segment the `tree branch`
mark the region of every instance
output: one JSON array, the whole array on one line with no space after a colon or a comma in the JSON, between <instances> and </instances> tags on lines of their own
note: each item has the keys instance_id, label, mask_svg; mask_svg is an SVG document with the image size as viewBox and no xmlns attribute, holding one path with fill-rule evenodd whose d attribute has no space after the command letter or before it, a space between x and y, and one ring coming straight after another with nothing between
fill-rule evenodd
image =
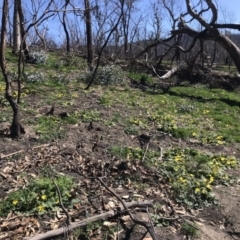
<instances>
[{"instance_id":1,"label":"tree branch","mask_svg":"<svg viewBox=\"0 0 240 240\"><path fill-rule=\"evenodd\" d=\"M94 216L78 222L71 223L68 227L69 231L70 231L77 228L85 226L90 223L95 222L100 220L104 220L118 215L119 213L119 211L111 210L110 211ZM64 228L59 228L61 229L57 229L49 231L45 233L40 234L32 237L24 237L23 240L40 240L49 239L53 237L59 236L64 234L66 229ZM135 201L134 202L126 203L125 204L127 208L138 207L143 208L150 207L152 206L152 202L148 201L139 202ZM124 212L126 207L120 206L119 205L120 211Z\"/></svg>"}]
</instances>

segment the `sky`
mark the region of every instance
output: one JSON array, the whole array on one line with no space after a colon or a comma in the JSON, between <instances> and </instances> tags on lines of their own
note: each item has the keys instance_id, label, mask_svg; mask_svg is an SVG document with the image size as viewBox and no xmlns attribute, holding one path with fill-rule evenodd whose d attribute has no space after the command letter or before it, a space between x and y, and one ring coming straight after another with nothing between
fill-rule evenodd
<instances>
[{"instance_id":1,"label":"sky","mask_svg":"<svg viewBox=\"0 0 240 240\"><path fill-rule=\"evenodd\" d=\"M234 23L240 23L240 0L217 0L216 2L220 5L222 5L225 10L233 17L234 21Z\"/></svg>"},{"instance_id":2,"label":"sky","mask_svg":"<svg viewBox=\"0 0 240 240\"><path fill-rule=\"evenodd\" d=\"M220 23L227 22L236 23L240 23L240 0L213 0L219 7L219 15L218 22ZM64 38L63 30L61 28L58 17L55 17L54 20L49 19L48 22L44 22L45 26L47 25L49 29L48 34L52 36L57 36L55 37L60 39L58 40L61 41L63 37ZM136 2L139 2L138 9L150 19L153 15L149 4L154 0L136 0ZM170 29L170 25L168 20L166 16L164 16L163 19L163 30L166 34ZM175 0L176 3L183 2L182 6L186 7L185 0ZM23 3L30 6L31 2L31 0L22 0ZM73 1L81 3L84 1L82 0L71 0ZM198 2L198 0L191 0L193 4ZM147 25L150 30L151 28L150 23L149 25ZM99 0L100 3L104 0ZM142 22L143 26L146 23ZM209 15L209 20L211 17L211 15ZM93 2L95 0L89 0ZM55 2L59 2L61 1L57 1ZM165 1L168 2L168 0Z\"/></svg>"}]
</instances>

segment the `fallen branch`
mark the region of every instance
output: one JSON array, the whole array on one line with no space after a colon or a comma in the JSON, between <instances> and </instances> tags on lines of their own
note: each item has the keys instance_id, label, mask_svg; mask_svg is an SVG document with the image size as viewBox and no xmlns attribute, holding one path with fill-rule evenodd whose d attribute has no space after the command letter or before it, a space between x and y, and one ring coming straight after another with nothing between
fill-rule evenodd
<instances>
[{"instance_id":1,"label":"fallen branch","mask_svg":"<svg viewBox=\"0 0 240 240\"><path fill-rule=\"evenodd\" d=\"M17 154L19 154L25 151L26 150L19 150L19 151L5 155L3 154L0 155L0 160L4 159L5 158L13 156Z\"/></svg>"},{"instance_id":2,"label":"fallen branch","mask_svg":"<svg viewBox=\"0 0 240 240\"><path fill-rule=\"evenodd\" d=\"M22 153L26 151L27 150L21 150L8 154L4 155L6 154L0 154L0 160L4 159L5 158L9 157ZM43 144L43 145L32 147L32 150L35 149L46 147L50 145L51 144Z\"/></svg>"},{"instance_id":3,"label":"fallen branch","mask_svg":"<svg viewBox=\"0 0 240 240\"><path fill-rule=\"evenodd\" d=\"M178 69L179 68L175 66L170 69L166 74L162 76L158 75L157 71L156 70L153 65L151 65L147 62L146 62L148 67L151 69L152 69L152 70L156 76L160 79L167 79L171 77Z\"/></svg>"},{"instance_id":4,"label":"fallen branch","mask_svg":"<svg viewBox=\"0 0 240 240\"><path fill-rule=\"evenodd\" d=\"M156 71L152 65L152 68L154 72L157 76L159 79L167 79L171 77L178 69L176 66L174 67L170 70L164 75L163 76L159 76L156 72Z\"/></svg>"},{"instance_id":5,"label":"fallen branch","mask_svg":"<svg viewBox=\"0 0 240 240\"><path fill-rule=\"evenodd\" d=\"M55 182L56 181L52 180L54 185L55 185L57 192L59 200L60 207L61 207L67 218L67 225L69 226L71 223L70 219L69 214L65 208L63 204L60 190L58 186Z\"/></svg>"},{"instance_id":6,"label":"fallen branch","mask_svg":"<svg viewBox=\"0 0 240 240\"><path fill-rule=\"evenodd\" d=\"M79 227L86 226L87 224L101 220L104 220L115 216L119 214L119 211L111 210L110 211L88 218L82 221L78 222L71 223L68 227L69 231ZM24 237L23 240L39 240L50 239L50 238L62 235L66 232L66 228L62 227L62 228L49 231L45 233L39 234L35 236L31 237ZM141 202L133 201L135 202L125 203L125 207L122 206L119 206L120 210L120 211L124 212L126 207L128 208L137 207L144 208L153 206L151 201L145 201Z\"/></svg>"}]
</instances>

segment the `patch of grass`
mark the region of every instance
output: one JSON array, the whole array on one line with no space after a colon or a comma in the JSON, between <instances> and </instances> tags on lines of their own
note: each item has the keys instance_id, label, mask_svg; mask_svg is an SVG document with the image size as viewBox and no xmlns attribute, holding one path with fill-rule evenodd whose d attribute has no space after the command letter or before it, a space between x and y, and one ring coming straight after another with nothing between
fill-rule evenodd
<instances>
[{"instance_id":1,"label":"patch of grass","mask_svg":"<svg viewBox=\"0 0 240 240\"><path fill-rule=\"evenodd\" d=\"M133 125L129 125L125 127L124 132L129 135L139 135L140 132L137 126Z\"/></svg>"},{"instance_id":2,"label":"patch of grass","mask_svg":"<svg viewBox=\"0 0 240 240\"><path fill-rule=\"evenodd\" d=\"M150 76L144 73L131 72L127 75L132 79L137 80L139 83L143 85L150 84L153 82L153 78Z\"/></svg>"},{"instance_id":3,"label":"patch of grass","mask_svg":"<svg viewBox=\"0 0 240 240\"><path fill-rule=\"evenodd\" d=\"M36 129L36 133L40 136L39 139L45 141L62 138L66 131L63 126L66 125L66 120L59 117L53 116L42 116L37 119L37 120L35 128ZM76 121L74 120L73 120L74 122Z\"/></svg>"},{"instance_id":4,"label":"patch of grass","mask_svg":"<svg viewBox=\"0 0 240 240\"><path fill-rule=\"evenodd\" d=\"M0 202L0 216L4 217L11 211L15 213L22 213L27 215L32 214L43 214L49 211L55 211L59 209L59 200L55 186L50 178L43 177L43 178L34 179L26 188L13 192L9 193L5 199ZM62 200L65 205L70 206L74 201L71 192L74 186L73 179L69 177L63 176L59 176L54 179L61 193Z\"/></svg>"},{"instance_id":5,"label":"patch of grass","mask_svg":"<svg viewBox=\"0 0 240 240\"><path fill-rule=\"evenodd\" d=\"M107 95L105 95L99 98L99 103L104 106L111 106L112 102L111 97Z\"/></svg>"},{"instance_id":6,"label":"patch of grass","mask_svg":"<svg viewBox=\"0 0 240 240\"><path fill-rule=\"evenodd\" d=\"M132 160L134 159L138 160L142 160L143 156L145 151L139 148L125 147L114 146L109 150L111 155L119 157L119 158ZM145 158L146 163L150 163L154 161L160 157L159 153L154 151L147 151Z\"/></svg>"},{"instance_id":7,"label":"patch of grass","mask_svg":"<svg viewBox=\"0 0 240 240\"><path fill-rule=\"evenodd\" d=\"M80 118L82 122L89 123L93 121L97 122L100 121L100 113L98 111L94 110L84 110L82 111L77 112L73 115L75 115L75 117L79 117Z\"/></svg>"},{"instance_id":8,"label":"patch of grass","mask_svg":"<svg viewBox=\"0 0 240 240\"><path fill-rule=\"evenodd\" d=\"M189 237L194 238L198 238L200 234L199 231L199 230L195 224L193 223L183 222L185 223L182 223L181 229L181 233L187 237L189 240Z\"/></svg>"}]
</instances>

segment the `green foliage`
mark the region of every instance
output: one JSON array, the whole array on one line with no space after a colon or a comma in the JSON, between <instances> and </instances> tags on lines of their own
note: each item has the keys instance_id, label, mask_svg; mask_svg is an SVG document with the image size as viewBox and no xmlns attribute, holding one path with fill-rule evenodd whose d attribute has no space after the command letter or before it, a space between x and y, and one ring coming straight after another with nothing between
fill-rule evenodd
<instances>
[{"instance_id":1,"label":"green foliage","mask_svg":"<svg viewBox=\"0 0 240 240\"><path fill-rule=\"evenodd\" d=\"M228 168L233 168L237 166L237 162L235 158L227 156L219 155L212 156L198 151L193 149L177 149L170 149L164 156L164 161L159 165L159 169L172 187L172 193L178 203L185 204L191 207L196 208L209 205L209 204L216 203L212 190L212 185L216 182L227 184L230 180L227 174L224 173L224 170Z\"/></svg>"},{"instance_id":2,"label":"green foliage","mask_svg":"<svg viewBox=\"0 0 240 240\"><path fill-rule=\"evenodd\" d=\"M139 135L139 130L135 125L131 125L126 127L125 126L124 132L129 135Z\"/></svg>"},{"instance_id":3,"label":"green foliage","mask_svg":"<svg viewBox=\"0 0 240 240\"><path fill-rule=\"evenodd\" d=\"M82 110L84 111L77 112L75 113L75 117L81 117L79 118L83 121L82 122L88 123L94 121L96 122L100 120L100 113L98 111L94 110Z\"/></svg>"},{"instance_id":4,"label":"green foliage","mask_svg":"<svg viewBox=\"0 0 240 240\"><path fill-rule=\"evenodd\" d=\"M45 51L41 50L42 51L34 51L29 53L29 57L26 62L30 63L35 64L45 63L48 57L48 56Z\"/></svg>"},{"instance_id":5,"label":"green foliage","mask_svg":"<svg viewBox=\"0 0 240 240\"><path fill-rule=\"evenodd\" d=\"M152 83L153 82L153 78L150 76L144 73L140 73L132 72L127 75L132 79L137 80L140 84L145 85L149 83Z\"/></svg>"},{"instance_id":6,"label":"green foliage","mask_svg":"<svg viewBox=\"0 0 240 240\"><path fill-rule=\"evenodd\" d=\"M35 179L25 188L14 192L10 192L5 199L0 202L0 216L5 216L11 211L18 213L23 213L28 215L31 214L43 214L49 211L56 211L59 207L59 199L57 193L56 187L55 186L50 178L42 177L44 178ZM71 191L74 186L72 178L64 176L58 176L54 180L58 187L61 193L62 202L65 206L69 206L74 201L71 194Z\"/></svg>"},{"instance_id":7,"label":"green foliage","mask_svg":"<svg viewBox=\"0 0 240 240\"><path fill-rule=\"evenodd\" d=\"M105 65L107 66L99 67L99 68L95 77L94 82L95 84L104 85L116 85L121 84L124 80L124 74L120 67L115 65ZM88 83L89 83L92 77L93 72L87 72L83 77L85 82Z\"/></svg>"},{"instance_id":8,"label":"green foliage","mask_svg":"<svg viewBox=\"0 0 240 240\"><path fill-rule=\"evenodd\" d=\"M195 224L191 224L187 222L184 222L181 227L181 232L182 234L187 236L188 240L189 238L190 237L195 238L199 237L199 230Z\"/></svg>"},{"instance_id":9,"label":"green foliage","mask_svg":"<svg viewBox=\"0 0 240 240\"><path fill-rule=\"evenodd\" d=\"M97 222L93 222L88 224L85 226L73 230L73 236L77 239L81 239L83 240L88 239L92 239L96 237L97 235L98 239L101 235L101 239L108 240L113 239L117 230L119 230L119 228L116 223L109 222L105 221L106 222L98 221Z\"/></svg>"},{"instance_id":10,"label":"green foliage","mask_svg":"<svg viewBox=\"0 0 240 240\"><path fill-rule=\"evenodd\" d=\"M87 68L87 62L82 58L78 56L73 52L68 52L70 53L65 53L61 54L60 59L55 63L55 67L60 69L64 67L78 68L83 69Z\"/></svg>"},{"instance_id":11,"label":"green foliage","mask_svg":"<svg viewBox=\"0 0 240 240\"><path fill-rule=\"evenodd\" d=\"M157 167L159 171L166 181L171 187L171 192L172 196L176 201L177 203L186 205L192 208L198 208L217 203L212 190L213 184L218 183L227 185L232 181L224 171L229 168L233 168L237 166L237 160L233 157L222 155L209 155L193 149L186 149L174 148L165 153L163 157L163 161L159 161L160 153L158 152L147 150L146 155L144 149L128 147L123 147L115 146L110 149L110 154L122 159L131 160L142 160L144 153L145 157L144 160L147 165Z\"/></svg>"},{"instance_id":12,"label":"green foliage","mask_svg":"<svg viewBox=\"0 0 240 240\"><path fill-rule=\"evenodd\" d=\"M129 159L135 159L142 160L144 154L144 150L140 149L142 148L125 147L113 146L110 150L110 154L116 156L120 157L118 158ZM160 157L159 153L154 151L147 151L145 157L145 161L149 163L154 161Z\"/></svg>"},{"instance_id":13,"label":"green foliage","mask_svg":"<svg viewBox=\"0 0 240 240\"><path fill-rule=\"evenodd\" d=\"M66 130L62 127L67 124L68 118L65 118L63 119L59 117L55 116L42 116L37 119L37 124L35 125L36 133L40 136L40 140L46 141L54 139L58 139L62 138Z\"/></svg>"},{"instance_id":14,"label":"green foliage","mask_svg":"<svg viewBox=\"0 0 240 240\"><path fill-rule=\"evenodd\" d=\"M155 214L151 214L151 219L155 226L156 225L158 227L168 227L170 224L169 220L162 219L159 215Z\"/></svg>"}]
</instances>

